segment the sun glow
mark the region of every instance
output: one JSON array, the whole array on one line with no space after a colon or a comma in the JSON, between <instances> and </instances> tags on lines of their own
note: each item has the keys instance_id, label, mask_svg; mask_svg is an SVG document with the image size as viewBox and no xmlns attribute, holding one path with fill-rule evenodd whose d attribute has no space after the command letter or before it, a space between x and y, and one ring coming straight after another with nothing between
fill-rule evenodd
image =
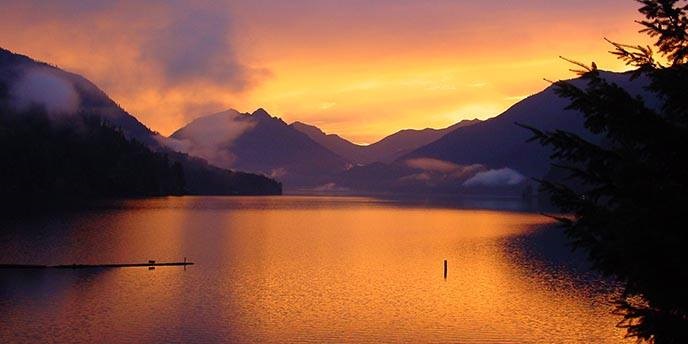
<instances>
[{"instance_id":1,"label":"sun glow","mask_svg":"<svg viewBox=\"0 0 688 344\"><path fill-rule=\"evenodd\" d=\"M627 68L607 52L610 48L603 37L623 42L645 42L633 21L637 16L634 8L623 3L587 1L573 5L524 1L518 6L469 2L433 3L420 2L348 4L293 2L288 4L259 2L205 3L172 8L161 4L136 4L126 2L85 8L64 6L34 12L20 3L7 6L0 15L0 41L5 48L44 60L89 78L146 125L166 136L198 116L233 108L246 112L261 107L289 122L297 120L313 124L356 142L371 142L404 128L446 127L463 119L494 117L514 103L549 86L543 79L573 78L568 63L556 57L562 55L585 62L596 61L600 68L618 71ZM188 13L208 15L211 26ZM174 31L182 30L183 35L175 38ZM14 27L27 28L19 33ZM588 16L590 10L600 15Z\"/></svg>"}]
</instances>

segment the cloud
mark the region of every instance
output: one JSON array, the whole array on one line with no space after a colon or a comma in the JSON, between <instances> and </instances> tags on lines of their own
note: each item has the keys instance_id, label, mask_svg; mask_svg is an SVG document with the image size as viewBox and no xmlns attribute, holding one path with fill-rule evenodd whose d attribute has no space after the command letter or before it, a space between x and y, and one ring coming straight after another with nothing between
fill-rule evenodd
<instances>
[{"instance_id":1,"label":"cloud","mask_svg":"<svg viewBox=\"0 0 688 344\"><path fill-rule=\"evenodd\" d=\"M527 95L523 95L519 96L512 96L504 97L505 100L514 101L520 101L528 97Z\"/></svg>"},{"instance_id":2,"label":"cloud","mask_svg":"<svg viewBox=\"0 0 688 344\"><path fill-rule=\"evenodd\" d=\"M287 175L288 175L288 171L286 168L282 167L279 167L272 170L268 174L269 177L275 179L279 179Z\"/></svg>"},{"instance_id":3,"label":"cloud","mask_svg":"<svg viewBox=\"0 0 688 344\"><path fill-rule=\"evenodd\" d=\"M464 179L478 172L486 170L485 166L478 164L464 165L460 165L447 161L430 158L418 158L406 160L406 163L409 167L429 172L439 173L454 179ZM427 175L423 175L422 178L428 179Z\"/></svg>"},{"instance_id":4,"label":"cloud","mask_svg":"<svg viewBox=\"0 0 688 344\"><path fill-rule=\"evenodd\" d=\"M120 64L127 62L145 63L149 72L159 72L170 87L200 81L223 86L235 91L245 90L254 81L254 76L268 73L265 69L250 67L240 61L236 54L232 27L235 22L227 4L215 1L150 0L144 2L131 0L114 1L96 0L84 2L75 0L49 1L26 0L19 2L7 4L5 13L10 16L0 15L0 19L29 28L36 41L40 39L37 34L42 33L59 42L66 48L89 48L89 55L100 55L106 52L111 64L119 68L119 73L130 72ZM131 57L138 61L123 61ZM142 79L151 75L138 76ZM58 42L43 42L53 44Z\"/></svg>"},{"instance_id":5,"label":"cloud","mask_svg":"<svg viewBox=\"0 0 688 344\"><path fill-rule=\"evenodd\" d=\"M93 81L109 95L150 127L167 134L198 114L186 112L188 107L226 109L247 95L270 76L272 72L255 62L255 55L247 54L238 45L242 37L236 32L237 24L232 6L226 2L202 0L198 1L162 0L137 1L131 0L114 1L96 0L86 2L75 0L50 1L26 0L3 3L0 13L0 37L3 47L58 66L64 69L80 74Z\"/></svg>"},{"instance_id":6,"label":"cloud","mask_svg":"<svg viewBox=\"0 0 688 344\"><path fill-rule=\"evenodd\" d=\"M310 191L316 192L329 193L327 194L338 193L344 193L350 191L350 189L345 187L338 186L337 184L333 182L329 182L322 185L320 185L311 189Z\"/></svg>"},{"instance_id":7,"label":"cloud","mask_svg":"<svg viewBox=\"0 0 688 344\"><path fill-rule=\"evenodd\" d=\"M212 6L192 6L187 7L183 6L176 10L172 10L167 22L151 31L149 36L142 43L140 47L143 58L148 59L162 71L166 83L170 85L177 85L190 82L207 82L222 86L237 92L245 90L252 85L256 77L261 77L270 74L264 69L251 68L239 62L233 48L231 37L231 25L233 21L229 12L224 8L216 8Z\"/></svg>"},{"instance_id":8,"label":"cloud","mask_svg":"<svg viewBox=\"0 0 688 344\"><path fill-rule=\"evenodd\" d=\"M623 63L599 52L607 49L599 33L611 33L617 40L634 39L633 20L638 15L632 5L621 9L617 0L562 2L523 0L516 7L511 2L423 1L203 0L0 0L0 45L88 77L146 125L167 135L198 114L185 111L189 103L220 102L221 109L267 107L277 109L291 121L322 122L326 131L335 132L357 142L374 142L390 132L405 128L445 127L463 118L495 116L516 101L505 97L532 93L545 87L539 76L556 79L568 76L568 70L554 57L558 51L623 70ZM332 108L319 109L321 100L338 104ZM525 24L522 19L526 11L533 18ZM591 11L607 15L588 16Z\"/></svg>"},{"instance_id":9,"label":"cloud","mask_svg":"<svg viewBox=\"0 0 688 344\"><path fill-rule=\"evenodd\" d=\"M319 104L319 109L324 110L326 110L334 107L338 104L334 102L323 102Z\"/></svg>"},{"instance_id":10,"label":"cloud","mask_svg":"<svg viewBox=\"0 0 688 344\"><path fill-rule=\"evenodd\" d=\"M21 111L29 109L30 107L37 106L43 107L51 117L59 116L76 113L79 107L80 99L71 81L64 79L53 71L46 67L37 67L26 70L16 83L15 82L10 92L15 107Z\"/></svg>"},{"instance_id":11,"label":"cloud","mask_svg":"<svg viewBox=\"0 0 688 344\"><path fill-rule=\"evenodd\" d=\"M404 176L398 179L401 182L415 181L424 182L430 182L433 180L433 176L431 173L425 172L420 172L422 173L417 173L409 175Z\"/></svg>"},{"instance_id":12,"label":"cloud","mask_svg":"<svg viewBox=\"0 0 688 344\"><path fill-rule=\"evenodd\" d=\"M257 123L241 118L241 114L234 110L229 110L224 112L209 116L197 121L191 123L185 127L182 133L182 138L168 138L160 137L159 141L170 149L203 158L213 165L224 168L231 168L235 160L235 156L231 153L231 143L247 131L251 130Z\"/></svg>"},{"instance_id":13,"label":"cloud","mask_svg":"<svg viewBox=\"0 0 688 344\"><path fill-rule=\"evenodd\" d=\"M429 158L420 158L416 159L410 159L405 162L410 167L418 169L433 171L444 172L444 173L451 172L461 167L456 164L449 162L441 160Z\"/></svg>"},{"instance_id":14,"label":"cloud","mask_svg":"<svg viewBox=\"0 0 688 344\"><path fill-rule=\"evenodd\" d=\"M474 186L487 186L491 187L500 186L509 186L516 185L524 181L525 177L513 169L507 168L502 168L500 169L492 169L487 171L479 172L464 182L463 186L471 187Z\"/></svg>"}]
</instances>

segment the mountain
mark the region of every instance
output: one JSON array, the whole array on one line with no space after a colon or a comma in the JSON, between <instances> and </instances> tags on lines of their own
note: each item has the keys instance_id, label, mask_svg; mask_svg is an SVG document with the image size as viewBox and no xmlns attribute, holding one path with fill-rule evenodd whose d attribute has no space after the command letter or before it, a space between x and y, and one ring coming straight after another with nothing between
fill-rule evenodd
<instances>
[{"instance_id":1,"label":"mountain","mask_svg":"<svg viewBox=\"0 0 688 344\"><path fill-rule=\"evenodd\" d=\"M0 161L4 162L0 173L0 192L7 200L40 203L44 200L107 197L155 196L184 194L186 185L181 165L170 161L164 154L153 152L138 141L126 139L121 131L111 127L95 116L84 118L75 125L68 126L54 123L42 109L33 109L20 112L13 111L2 104L0 108ZM73 123L78 119L70 119Z\"/></svg>"},{"instance_id":2,"label":"mountain","mask_svg":"<svg viewBox=\"0 0 688 344\"><path fill-rule=\"evenodd\" d=\"M570 101L561 98L555 93L553 85L517 103L498 116L469 126L457 128L432 142L398 158L390 164L379 163L354 167L341 174L332 182L337 188L355 193L365 192L452 193L504 194L516 195L529 188L529 177L542 178L550 169L550 149L533 142L526 142L532 136L529 131L516 125L521 123L545 130L563 130L575 133L594 142L603 142L604 138L593 135L584 128L584 117L578 112L565 109ZM631 80L629 73L619 73L603 72L604 77L635 95L644 97L652 106L659 103L644 88L648 81L642 78ZM578 86L584 86L583 80L575 79L571 81Z\"/></svg>"},{"instance_id":3,"label":"mountain","mask_svg":"<svg viewBox=\"0 0 688 344\"><path fill-rule=\"evenodd\" d=\"M472 125L481 122L477 119L471 120L463 120L451 126L441 129L426 128L421 130L409 129L402 130L386 137L379 141L369 145L360 145L352 143L335 134L326 134L320 129L314 126L300 122L294 122L290 126L308 136L316 142L351 162L355 164L369 164L375 162L383 162L388 163L420 147L430 143L438 139L444 135L458 128Z\"/></svg>"},{"instance_id":4,"label":"mountain","mask_svg":"<svg viewBox=\"0 0 688 344\"><path fill-rule=\"evenodd\" d=\"M97 114L114 126L121 129L127 137L134 138L147 145L158 145L153 132L139 121L124 110L93 83L79 75L71 73L45 63L34 60L26 56L13 53L0 47L0 79L6 87L6 96L13 92L19 99L20 107L23 107L29 103L33 102L60 108L69 112L79 111Z\"/></svg>"},{"instance_id":5,"label":"mountain","mask_svg":"<svg viewBox=\"0 0 688 344\"><path fill-rule=\"evenodd\" d=\"M550 167L550 150L536 143L525 142L532 136L529 131L515 125L515 123L530 125L542 130L551 130L560 129L578 134L587 139L598 141L602 138L593 137L584 127L584 119L580 113L565 109L570 100L559 97L555 92L553 85L543 91L520 101L498 116L472 126L456 129L438 140L420 148L400 158L401 161L416 158L431 158L458 164L482 164L490 168L498 168L509 167L529 177L542 177ZM648 92L643 89L647 82L642 79L631 80L631 73L622 73L602 72L605 78L634 94L649 97ZM584 81L576 78L572 83L584 87Z\"/></svg>"},{"instance_id":6,"label":"mountain","mask_svg":"<svg viewBox=\"0 0 688 344\"><path fill-rule=\"evenodd\" d=\"M367 163L369 159L365 151L365 146L352 143L336 134L327 134L317 127L298 121L290 124L290 127L306 135L314 141L352 163L357 164L362 164Z\"/></svg>"},{"instance_id":7,"label":"mountain","mask_svg":"<svg viewBox=\"0 0 688 344\"><path fill-rule=\"evenodd\" d=\"M240 113L235 110L229 110L195 119L172 134L167 144L181 151L204 158L214 165L226 168L232 168L264 174L282 181L286 187L292 189L317 187L326 181L333 175L346 169L350 165L346 160L320 145L306 135L290 126L279 118L272 116L261 108L252 113Z\"/></svg>"},{"instance_id":8,"label":"mountain","mask_svg":"<svg viewBox=\"0 0 688 344\"><path fill-rule=\"evenodd\" d=\"M482 121L476 119L471 120L463 120L451 126L445 128L439 129L426 128L421 130L407 129L399 131L373 144L366 146L366 150L371 157L375 157L375 161L386 162L390 162L416 149L432 142L442 137L446 134L458 128L471 126Z\"/></svg>"},{"instance_id":9,"label":"mountain","mask_svg":"<svg viewBox=\"0 0 688 344\"><path fill-rule=\"evenodd\" d=\"M146 127L118 105L101 90L85 78L58 68L0 48L0 107L4 144L13 146L15 150L4 149L3 159L6 163L5 176L20 176L23 172L18 166L42 171L40 176L46 184L44 192L77 196L133 196L186 193L199 194L281 194L281 185L266 177L225 170L209 165L203 160L170 150L160 143L164 138ZM1 182L4 189L16 188L10 178ZM88 178L73 178L79 173L88 173ZM177 180L175 185L165 186L172 179ZM17 136L17 132L25 132L24 136ZM182 178L184 188L179 189ZM83 171L76 168L87 166Z\"/></svg>"}]
</instances>

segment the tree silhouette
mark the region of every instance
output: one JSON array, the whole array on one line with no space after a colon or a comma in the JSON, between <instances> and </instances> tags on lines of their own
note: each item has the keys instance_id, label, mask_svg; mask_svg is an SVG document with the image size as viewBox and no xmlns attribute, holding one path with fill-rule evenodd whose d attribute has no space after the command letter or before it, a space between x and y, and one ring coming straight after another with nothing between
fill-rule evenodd
<instances>
[{"instance_id":1,"label":"tree silhouette","mask_svg":"<svg viewBox=\"0 0 688 344\"><path fill-rule=\"evenodd\" d=\"M649 97L633 96L619 86L604 79L594 63L590 66L572 61L582 69L578 71L586 87L578 87L567 81L554 82L558 94L571 100L569 108L583 113L586 128L600 139L599 144L565 131L547 132L523 125L534 133L533 139L553 148L552 160L554 167L568 171L570 181L540 180L541 188L550 194L552 200L566 215L556 217L576 247L586 251L595 268L623 282L624 290L617 300L617 313L624 317L618 325L627 329L627 336L656 343L688 343L688 295L684 284L688 277L688 236L685 225L686 198L688 194L688 170L682 165L688 161L688 21L686 0L639 0L642 6L639 10L646 18L638 23L644 27L641 31L656 39L657 59L653 47L627 45L611 42L614 54L635 68L630 77L645 83Z\"/></svg>"},{"instance_id":2,"label":"tree silhouette","mask_svg":"<svg viewBox=\"0 0 688 344\"><path fill-rule=\"evenodd\" d=\"M0 193L20 205L19 199L35 203L60 198L154 196L185 193L185 180L182 167L178 162L171 162L166 154L153 152L141 143L126 138L122 132L112 127L99 117L82 114L75 115L68 123L57 122L47 119L43 110L38 108L18 114L8 111L1 111L0 126L0 159L4 167L0 172Z\"/></svg>"}]
</instances>

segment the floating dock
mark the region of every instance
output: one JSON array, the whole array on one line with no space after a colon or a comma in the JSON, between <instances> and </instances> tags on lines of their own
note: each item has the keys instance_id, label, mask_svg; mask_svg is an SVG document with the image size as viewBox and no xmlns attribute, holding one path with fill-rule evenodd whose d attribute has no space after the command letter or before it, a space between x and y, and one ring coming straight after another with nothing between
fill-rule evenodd
<instances>
[{"instance_id":1,"label":"floating dock","mask_svg":"<svg viewBox=\"0 0 688 344\"><path fill-rule=\"evenodd\" d=\"M0 269L86 269L109 268L145 267L152 268L150 267L167 266L183 266L194 265L194 262L185 261L181 262L162 262L150 261L146 263L127 263L105 264L83 264L49 265L14 264L0 264Z\"/></svg>"}]
</instances>

